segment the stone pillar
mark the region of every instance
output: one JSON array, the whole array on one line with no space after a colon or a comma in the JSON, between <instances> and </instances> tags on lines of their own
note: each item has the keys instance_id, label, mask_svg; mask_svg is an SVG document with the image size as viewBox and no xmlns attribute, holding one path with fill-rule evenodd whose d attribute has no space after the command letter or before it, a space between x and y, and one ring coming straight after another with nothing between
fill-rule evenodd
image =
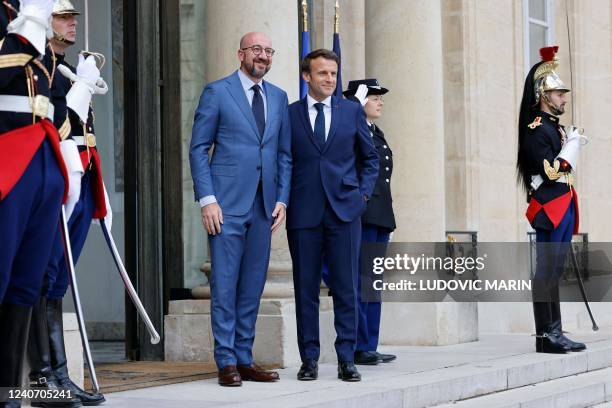
<instances>
[{"instance_id":1,"label":"stone pillar","mask_svg":"<svg viewBox=\"0 0 612 408\"><path fill-rule=\"evenodd\" d=\"M394 242L432 242L444 240L446 226L445 179L444 97L443 92L442 23L441 3L437 1L417 0L410 2L409 8L402 0L390 0L383 2L365 2L365 37L366 77L377 77L382 85L391 90L385 97L385 112L379 123L385 133L394 152L394 174L392 180L394 207L398 228L393 238ZM477 336L477 309L475 304L446 303L386 303L383 307L381 344L441 345L475 340ZM398 321L406 322L406 325L397 325Z\"/></svg>"}]
</instances>

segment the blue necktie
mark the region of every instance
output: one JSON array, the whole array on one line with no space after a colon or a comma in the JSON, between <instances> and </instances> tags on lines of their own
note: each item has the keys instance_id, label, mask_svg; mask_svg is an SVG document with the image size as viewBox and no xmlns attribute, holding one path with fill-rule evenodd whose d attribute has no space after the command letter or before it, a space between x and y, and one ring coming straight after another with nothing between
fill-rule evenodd
<instances>
[{"instance_id":1,"label":"blue necktie","mask_svg":"<svg viewBox=\"0 0 612 408\"><path fill-rule=\"evenodd\" d=\"M257 126L259 130L259 137L261 141L264 133L265 127L265 116L263 99L260 93L261 87L256 84L251 88L254 92L252 103L252 110Z\"/></svg>"},{"instance_id":2,"label":"blue necktie","mask_svg":"<svg viewBox=\"0 0 612 408\"><path fill-rule=\"evenodd\" d=\"M317 103L313 105L317 111L317 115L315 120L314 129L314 133L315 139L323 149L326 141L325 136L325 116L323 111L324 107L324 103Z\"/></svg>"}]
</instances>

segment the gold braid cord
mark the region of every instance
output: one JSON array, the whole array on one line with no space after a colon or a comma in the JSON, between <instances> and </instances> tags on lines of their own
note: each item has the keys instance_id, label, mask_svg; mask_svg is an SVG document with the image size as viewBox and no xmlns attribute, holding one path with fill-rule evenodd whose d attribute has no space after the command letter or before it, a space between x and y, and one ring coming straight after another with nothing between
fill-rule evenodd
<instances>
[{"instance_id":1,"label":"gold braid cord","mask_svg":"<svg viewBox=\"0 0 612 408\"><path fill-rule=\"evenodd\" d=\"M548 160L544 159L543 161L544 171L546 175L551 181L555 181L562 177L562 176L566 176L568 186L573 184L573 178L570 170L566 172L559 171L560 165L559 160L554 160L552 166Z\"/></svg>"}]
</instances>

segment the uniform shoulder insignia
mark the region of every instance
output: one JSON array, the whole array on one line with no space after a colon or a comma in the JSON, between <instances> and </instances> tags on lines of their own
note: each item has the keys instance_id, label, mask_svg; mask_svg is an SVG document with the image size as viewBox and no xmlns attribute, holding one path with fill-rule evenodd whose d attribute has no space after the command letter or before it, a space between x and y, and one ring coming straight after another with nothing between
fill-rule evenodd
<instances>
[{"instance_id":1,"label":"uniform shoulder insignia","mask_svg":"<svg viewBox=\"0 0 612 408\"><path fill-rule=\"evenodd\" d=\"M533 122L528 125L529 128L533 130L534 129L537 127L542 125L541 120L542 118L539 116L535 118Z\"/></svg>"},{"instance_id":2,"label":"uniform shoulder insignia","mask_svg":"<svg viewBox=\"0 0 612 408\"><path fill-rule=\"evenodd\" d=\"M4 38L1 38L0 41L0 50L1 50L4 43Z\"/></svg>"}]
</instances>

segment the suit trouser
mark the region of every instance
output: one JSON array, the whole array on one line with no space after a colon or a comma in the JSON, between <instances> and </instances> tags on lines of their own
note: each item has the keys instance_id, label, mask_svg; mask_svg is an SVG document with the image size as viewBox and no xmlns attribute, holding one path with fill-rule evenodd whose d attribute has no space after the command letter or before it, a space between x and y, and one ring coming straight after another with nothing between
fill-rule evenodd
<instances>
[{"instance_id":1,"label":"suit trouser","mask_svg":"<svg viewBox=\"0 0 612 408\"><path fill-rule=\"evenodd\" d=\"M91 186L91 179L90 174L87 170L81 180L81 190L79 199L68 222L68 227L73 258L74 263L76 265L85 243L92 220L93 213L95 209L95 203ZM69 283L69 275L66 261L62 230L61 225L58 225L52 252L46 269L45 284L43 292L50 300L63 298L67 290Z\"/></svg>"},{"instance_id":2,"label":"suit trouser","mask_svg":"<svg viewBox=\"0 0 612 408\"><path fill-rule=\"evenodd\" d=\"M335 347L339 361L353 362L357 333L357 285L359 264L358 260L361 228L360 218L350 222L341 221L327 202L322 222L314 228L288 229L288 238L292 261L295 293L298 345L302 361L309 360L318 360L320 355L319 330L319 296L321 279L322 253L325 253L329 271L329 283L332 293L334 309L334 323L337 335Z\"/></svg>"},{"instance_id":3,"label":"suit trouser","mask_svg":"<svg viewBox=\"0 0 612 408\"><path fill-rule=\"evenodd\" d=\"M560 329L559 296L559 281L563 273L566 259L570 248L575 221L575 203L571 202L559 225L553 230L536 229L536 237L537 247L536 252L537 260L533 286L534 311L536 319L536 330L538 334L549 331L553 325Z\"/></svg>"},{"instance_id":4,"label":"suit trouser","mask_svg":"<svg viewBox=\"0 0 612 408\"><path fill-rule=\"evenodd\" d=\"M359 301L358 318L358 332L356 348L357 351L376 351L378 345L381 314L381 301L362 301L362 291L361 293L362 277L358 281L358 297ZM388 243L390 234L390 229L369 224L362 224L361 247L370 243ZM370 265L373 263L369 262L366 264Z\"/></svg>"},{"instance_id":5,"label":"suit trouser","mask_svg":"<svg viewBox=\"0 0 612 408\"><path fill-rule=\"evenodd\" d=\"M261 187L259 188L251 208L245 215L235 216L224 214L221 234L209 236L212 270L210 283L211 289L211 307L212 329L215 341L214 357L219 370L229 365L249 365L253 363L252 348L255 336L255 327L261 295L265 284L270 252L272 219L266 215Z\"/></svg>"},{"instance_id":6,"label":"suit trouser","mask_svg":"<svg viewBox=\"0 0 612 408\"><path fill-rule=\"evenodd\" d=\"M0 303L28 306L34 305L40 296L45 269L52 249L54 232L57 228L64 188L64 181L51 145L46 139L34 156L20 179L8 195L0 203L0 283Z\"/></svg>"}]
</instances>

